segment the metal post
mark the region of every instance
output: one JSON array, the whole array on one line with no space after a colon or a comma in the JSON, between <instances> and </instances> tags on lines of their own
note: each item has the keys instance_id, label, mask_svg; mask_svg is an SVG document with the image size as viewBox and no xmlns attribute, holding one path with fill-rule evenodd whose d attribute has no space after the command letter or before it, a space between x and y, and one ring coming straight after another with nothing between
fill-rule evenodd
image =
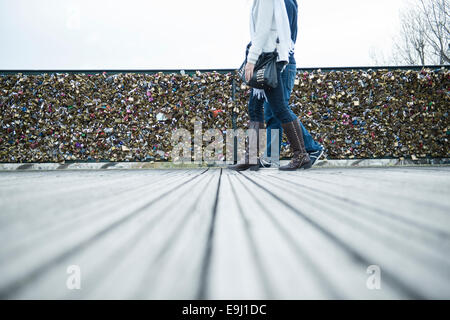
<instances>
[{"instance_id":1,"label":"metal post","mask_svg":"<svg viewBox=\"0 0 450 320\"><path fill-rule=\"evenodd\" d=\"M236 119L235 106L236 108L235 102L235 98L236 86L235 79L233 76L232 83L232 99L233 103L232 118L232 127L233 131L237 129ZM234 137L234 146L233 150L234 152L233 157L233 161L236 165L237 161L237 146L238 140L237 142L237 137Z\"/></svg>"}]
</instances>

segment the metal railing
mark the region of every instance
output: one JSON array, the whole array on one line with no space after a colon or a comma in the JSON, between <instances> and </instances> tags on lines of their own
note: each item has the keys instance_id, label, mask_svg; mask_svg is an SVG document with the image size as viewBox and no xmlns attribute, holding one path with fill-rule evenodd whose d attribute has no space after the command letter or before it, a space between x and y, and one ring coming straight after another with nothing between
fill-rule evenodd
<instances>
[{"instance_id":1,"label":"metal railing","mask_svg":"<svg viewBox=\"0 0 450 320\"><path fill-rule=\"evenodd\" d=\"M112 74L128 73L145 74L155 74L159 73L168 74L176 74L183 73L189 75L193 75L198 72L205 73L209 73L216 72L221 74L234 73L238 69L152 69L77 69L22 69L12 69L8 70L4 69L0 71L0 75L21 74L28 75L51 74L99 74L103 73ZM423 69L430 69L436 72L440 70L449 68L450 65L427 65L423 66L382 66L328 67L301 67L297 68L297 72L309 72L322 71L320 72L346 71L361 70L359 71L380 70L386 70L390 71L399 70L408 70L419 71ZM231 113L232 127L235 131L237 127L237 116L233 108ZM235 78L232 78L231 82L232 90L232 100L235 101L236 83ZM235 136L234 141L235 148L234 159L237 160L237 139Z\"/></svg>"},{"instance_id":2,"label":"metal railing","mask_svg":"<svg viewBox=\"0 0 450 320\"><path fill-rule=\"evenodd\" d=\"M180 73L183 72L190 75L194 74L198 71L202 73L215 72L223 74L235 72L238 69L0 69L0 75L17 74L19 73L32 75L35 74L57 73L80 74L96 74L105 72L109 74L127 73L148 74L155 74L160 72L164 74ZM377 66L333 67L298 67L296 71L305 71L310 72L320 70L323 72L359 70L365 71L370 70L414 70L414 71L426 69L438 70L442 68L449 68L450 65L426 65L424 66Z\"/></svg>"}]
</instances>

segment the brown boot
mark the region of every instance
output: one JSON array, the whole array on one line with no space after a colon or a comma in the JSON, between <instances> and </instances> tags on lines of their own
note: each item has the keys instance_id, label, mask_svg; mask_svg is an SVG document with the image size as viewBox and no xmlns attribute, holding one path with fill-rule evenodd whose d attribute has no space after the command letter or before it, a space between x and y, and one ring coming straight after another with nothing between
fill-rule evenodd
<instances>
[{"instance_id":1,"label":"brown boot","mask_svg":"<svg viewBox=\"0 0 450 320\"><path fill-rule=\"evenodd\" d=\"M228 166L228 170L229 169L237 171L244 171L249 169L252 171L258 171L259 169L259 161L255 161L257 162L253 164L250 164L249 153L249 143L248 143L247 144L245 154L245 162L241 164L232 165ZM264 123L261 122L251 121L249 123L249 130L256 130L257 144L257 157L259 157L259 129L264 129ZM247 139L247 143L249 140L250 139Z\"/></svg>"},{"instance_id":2,"label":"brown boot","mask_svg":"<svg viewBox=\"0 0 450 320\"><path fill-rule=\"evenodd\" d=\"M288 123L282 124L283 129L291 146L293 153L293 157L290 163L285 166L279 167L279 170L286 171L294 171L301 168L306 169L311 168L312 164L308 154L305 149L303 136L301 128L298 119Z\"/></svg>"}]
</instances>

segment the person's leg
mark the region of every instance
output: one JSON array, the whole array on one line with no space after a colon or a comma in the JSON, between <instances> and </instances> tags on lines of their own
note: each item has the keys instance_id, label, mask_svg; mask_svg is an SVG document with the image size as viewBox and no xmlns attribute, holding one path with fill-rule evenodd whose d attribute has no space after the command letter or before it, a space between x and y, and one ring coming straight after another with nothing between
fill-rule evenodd
<instances>
[{"instance_id":1,"label":"person's leg","mask_svg":"<svg viewBox=\"0 0 450 320\"><path fill-rule=\"evenodd\" d=\"M266 97L274 118L281 123L287 123L293 121L297 118L290 109L286 99L285 84L282 80L282 73L280 72L282 67L282 63L277 63L278 80L279 84L276 88L270 88L265 90Z\"/></svg>"},{"instance_id":2,"label":"person's leg","mask_svg":"<svg viewBox=\"0 0 450 320\"><path fill-rule=\"evenodd\" d=\"M265 155L271 163L278 164L280 155L283 132L282 126L280 121L274 116L271 106L266 100L264 106L264 116L266 124L267 132L267 145ZM296 72L296 68L295 64L288 64L281 74L281 80L284 85L284 90L283 94L289 109L290 109L289 104L290 96L294 83L290 84L290 73L287 71L294 69ZM272 143L278 143L278 149L278 154L271 155L272 147ZM275 137L272 140L271 130L278 130L278 142ZM295 73L294 77L293 82L295 79ZM290 87L290 90L286 89Z\"/></svg>"},{"instance_id":3,"label":"person's leg","mask_svg":"<svg viewBox=\"0 0 450 320\"><path fill-rule=\"evenodd\" d=\"M278 150L281 150L281 146L283 130L280 122L274 117L273 112L269 103L265 102L264 105L264 116L266 124L267 132L267 141L266 156L271 159L271 149L272 145L271 130L274 129L279 129L279 146ZM289 103L291 94L292 94L296 76L297 71L295 62L287 65L285 69L281 74L281 78L284 85L284 97L288 106L289 110L293 116L296 116L292 111ZM305 147L308 153L313 153L323 149L323 147L315 141L299 119L300 124L302 131L304 139Z\"/></svg>"},{"instance_id":4,"label":"person's leg","mask_svg":"<svg viewBox=\"0 0 450 320\"><path fill-rule=\"evenodd\" d=\"M296 64L292 63L287 66L284 72L287 75L283 78L285 85L285 98L287 99L289 108L294 116L289 103L290 99L293 89L295 83L296 73L297 73ZM315 141L299 119L301 129L302 129L303 136L306 150L309 153L315 152L323 149L322 146Z\"/></svg>"},{"instance_id":5,"label":"person's leg","mask_svg":"<svg viewBox=\"0 0 450 320\"><path fill-rule=\"evenodd\" d=\"M248 107L248 112L250 120L251 121L260 122L264 122L264 108L263 103L264 105L264 99L260 99L257 97L253 95L253 89L251 89L250 93L250 97Z\"/></svg>"},{"instance_id":6,"label":"person's leg","mask_svg":"<svg viewBox=\"0 0 450 320\"><path fill-rule=\"evenodd\" d=\"M248 126L248 133L254 135L255 139L256 146L250 146L251 139L247 139L245 155L245 159L244 163L240 163L227 167L230 169L238 171L244 171L248 169L254 170L258 170L260 166L256 158L253 163L252 157L254 155L259 156L259 130L264 128L263 99L259 99L253 95L253 88L250 94L250 98L248 106L248 112L250 120ZM249 155L254 154L251 156Z\"/></svg>"},{"instance_id":7,"label":"person's leg","mask_svg":"<svg viewBox=\"0 0 450 320\"><path fill-rule=\"evenodd\" d=\"M281 167L278 169L287 171L296 170L302 168L307 169L311 167L311 162L308 154L306 151L304 144L303 137L298 118L294 115L288 106L285 91L284 84L281 78L281 70L283 66L283 63L277 63L277 73L279 85L275 88L265 89L265 93L274 115L281 123L284 131L290 144L291 149L293 152L293 157L290 163L286 166Z\"/></svg>"},{"instance_id":8,"label":"person's leg","mask_svg":"<svg viewBox=\"0 0 450 320\"><path fill-rule=\"evenodd\" d=\"M274 116L271 108L269 103L266 100L264 103L264 115L267 131L267 144L265 152L265 156L270 160L274 160L279 159L279 153L282 140L282 129L281 122ZM272 144L278 144L278 149L274 146L278 153L272 155ZM278 130L278 139L276 139L276 136L272 137L272 130Z\"/></svg>"},{"instance_id":9,"label":"person's leg","mask_svg":"<svg viewBox=\"0 0 450 320\"><path fill-rule=\"evenodd\" d=\"M322 146L313 139L311 135L306 129L300 121L300 124L304 138L305 142L305 147L308 153L311 153L322 150L323 148Z\"/></svg>"}]
</instances>

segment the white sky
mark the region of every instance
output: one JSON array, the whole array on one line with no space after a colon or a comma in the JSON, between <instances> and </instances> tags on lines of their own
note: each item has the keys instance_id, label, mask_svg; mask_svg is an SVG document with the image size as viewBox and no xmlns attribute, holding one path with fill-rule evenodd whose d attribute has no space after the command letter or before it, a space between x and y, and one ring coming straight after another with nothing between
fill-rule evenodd
<instances>
[{"instance_id":1,"label":"white sky","mask_svg":"<svg viewBox=\"0 0 450 320\"><path fill-rule=\"evenodd\" d=\"M244 58L245 46L249 40L249 12L252 0L32 0L0 0L0 69L207 69L238 68ZM399 12L404 0L299 0L299 33L296 48L297 66L302 67L328 67L373 65L369 53L371 47L388 53L392 44L392 38L399 30Z\"/></svg>"}]
</instances>

